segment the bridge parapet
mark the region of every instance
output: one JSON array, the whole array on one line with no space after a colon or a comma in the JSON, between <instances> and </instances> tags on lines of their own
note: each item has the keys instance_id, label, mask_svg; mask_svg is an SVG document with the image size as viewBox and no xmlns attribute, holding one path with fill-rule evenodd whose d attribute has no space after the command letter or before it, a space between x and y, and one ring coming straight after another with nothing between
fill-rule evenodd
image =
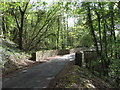
<instances>
[{"instance_id":1,"label":"bridge parapet","mask_svg":"<svg viewBox=\"0 0 120 90\"><path fill-rule=\"evenodd\" d=\"M88 68L90 68L93 60L97 60L95 59L99 58L99 56L96 51L95 49L91 49L89 50L85 50L76 52L75 57L75 59L76 65L83 66L84 68L84 66ZM81 58L80 59L80 57L81 57Z\"/></svg>"}]
</instances>

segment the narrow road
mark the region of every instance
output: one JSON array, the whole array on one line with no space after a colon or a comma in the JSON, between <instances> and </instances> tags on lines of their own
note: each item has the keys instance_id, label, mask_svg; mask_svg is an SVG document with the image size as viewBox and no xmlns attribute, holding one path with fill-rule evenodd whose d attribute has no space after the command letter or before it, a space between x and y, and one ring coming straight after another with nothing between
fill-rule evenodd
<instances>
[{"instance_id":1,"label":"narrow road","mask_svg":"<svg viewBox=\"0 0 120 90\"><path fill-rule=\"evenodd\" d=\"M53 80L56 76L64 67L66 65L71 61L73 61L75 57L75 54L73 53L71 54L65 55L60 57L54 58L48 61L49 62L42 63L38 65L32 67L22 71L10 76L8 76L4 78L3 78L2 82L2 86L3 90L5 89L3 88L47 88L49 85L51 80Z\"/></svg>"}]
</instances>

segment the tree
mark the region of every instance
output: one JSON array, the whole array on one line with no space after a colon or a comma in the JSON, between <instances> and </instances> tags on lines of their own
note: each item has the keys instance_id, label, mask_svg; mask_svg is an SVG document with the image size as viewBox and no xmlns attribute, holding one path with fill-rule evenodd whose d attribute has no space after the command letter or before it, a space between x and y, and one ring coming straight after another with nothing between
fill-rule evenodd
<instances>
[{"instance_id":1,"label":"tree","mask_svg":"<svg viewBox=\"0 0 120 90\"><path fill-rule=\"evenodd\" d=\"M17 26L17 27L19 31L19 42L18 40L19 44L18 42L19 46L19 50L20 48L22 51L23 47L23 42L22 38L23 40L23 36L24 22L25 15L29 2L24 3L25 6L23 10L19 3L15 3L12 4L13 5L12 12L11 14L14 16ZM18 20L17 16L15 12L15 8L14 9L15 6L17 4L19 5L16 7L16 9L17 7L20 13L21 17L19 21ZM19 22L20 22L20 23L19 24ZM11 5L11 4L10 4L10 5Z\"/></svg>"}]
</instances>

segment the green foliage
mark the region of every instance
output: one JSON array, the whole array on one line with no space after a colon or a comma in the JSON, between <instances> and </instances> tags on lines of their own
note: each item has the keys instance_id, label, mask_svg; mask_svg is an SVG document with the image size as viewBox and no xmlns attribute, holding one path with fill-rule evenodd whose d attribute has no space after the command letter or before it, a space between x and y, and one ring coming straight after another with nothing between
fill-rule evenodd
<instances>
[{"instance_id":1,"label":"green foliage","mask_svg":"<svg viewBox=\"0 0 120 90\"><path fill-rule=\"evenodd\" d=\"M84 47L90 47L95 46L97 51L97 46L98 48L98 54L105 59L100 59L105 62L105 65L108 65L107 70L110 69L109 73L114 73L118 72L120 48L120 33L119 28L116 28L116 25L119 25L120 20L119 17L119 6L117 2L79 2L75 0L76 1L68 1L64 0L64 1L55 2L50 6L45 2L29 3L27 7L26 7L27 3L28 2L1 2L0 5L0 10L2 14L1 16L3 37L7 38L11 40L16 43L16 46L18 46L20 42L20 31L22 26L23 28L22 37L21 36L22 41L23 51L29 52L33 52L44 49L67 49L79 47L83 46ZM74 24L73 26L69 26L69 18L74 18ZM92 65L96 65L99 63L97 60L94 62L92 62ZM23 26L21 24L22 19L24 22ZM25 17L22 17L23 12ZM15 52L19 51L20 50L15 50ZM102 67L105 69L106 71L106 67ZM24 12L25 8L26 8L26 11ZM3 45L3 47L5 47L6 48L7 47Z\"/></svg>"},{"instance_id":2,"label":"green foliage","mask_svg":"<svg viewBox=\"0 0 120 90\"><path fill-rule=\"evenodd\" d=\"M109 66L111 71L110 73L111 75L116 77L120 77L119 72L120 74L120 59L113 59L112 62L113 63Z\"/></svg>"},{"instance_id":3,"label":"green foliage","mask_svg":"<svg viewBox=\"0 0 120 90\"><path fill-rule=\"evenodd\" d=\"M86 34L82 36L80 41L82 45L82 46L91 47L93 45L92 41L92 37L88 34Z\"/></svg>"}]
</instances>

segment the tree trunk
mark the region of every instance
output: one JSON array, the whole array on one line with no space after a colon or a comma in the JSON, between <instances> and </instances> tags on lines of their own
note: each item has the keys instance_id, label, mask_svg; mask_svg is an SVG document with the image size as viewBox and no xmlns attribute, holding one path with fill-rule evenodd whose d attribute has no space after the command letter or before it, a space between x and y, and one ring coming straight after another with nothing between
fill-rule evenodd
<instances>
[{"instance_id":1,"label":"tree trunk","mask_svg":"<svg viewBox=\"0 0 120 90\"><path fill-rule=\"evenodd\" d=\"M92 22L90 10L90 9L89 5L90 7L89 3L87 3L88 7L87 5L87 11L88 23L90 30L91 33L93 37L94 44L96 48L97 54L100 55L98 46L97 41L96 34L95 36L95 31L93 27Z\"/></svg>"},{"instance_id":2,"label":"tree trunk","mask_svg":"<svg viewBox=\"0 0 120 90\"><path fill-rule=\"evenodd\" d=\"M24 18L27 7L29 3L30 2L27 2L24 10L22 10L22 9L19 5L19 9L21 16L21 22L20 20L21 24L20 22L19 33L19 49L21 49L22 51L23 47L23 39L22 41L23 37L23 32L24 22Z\"/></svg>"},{"instance_id":3,"label":"tree trunk","mask_svg":"<svg viewBox=\"0 0 120 90\"><path fill-rule=\"evenodd\" d=\"M97 16L98 26L99 36L100 42L99 40L100 46L100 56L102 56L102 51L103 51L102 47L102 45L103 47L102 42L101 29L101 22L100 24L101 20L100 15L96 10L95 12Z\"/></svg>"},{"instance_id":4,"label":"tree trunk","mask_svg":"<svg viewBox=\"0 0 120 90\"><path fill-rule=\"evenodd\" d=\"M112 49L115 48L115 57L117 59L116 36L115 36L115 30L114 30L114 12L113 12L114 3L112 1L110 5L110 21L111 21L111 43L112 43L111 45L111 59L113 57L113 50ZM115 44L115 47L113 47L113 45L112 44L114 43ZM112 43L113 42L113 43Z\"/></svg>"},{"instance_id":5,"label":"tree trunk","mask_svg":"<svg viewBox=\"0 0 120 90\"><path fill-rule=\"evenodd\" d=\"M6 32L7 34L6 30L6 27L4 15L2 17L2 27L4 38L6 37Z\"/></svg>"},{"instance_id":6,"label":"tree trunk","mask_svg":"<svg viewBox=\"0 0 120 90\"><path fill-rule=\"evenodd\" d=\"M57 50L59 47L59 38L60 26L60 18L59 20L60 16L58 16L58 24L57 37Z\"/></svg>"},{"instance_id":7,"label":"tree trunk","mask_svg":"<svg viewBox=\"0 0 120 90\"><path fill-rule=\"evenodd\" d=\"M23 30L24 18L24 13L21 13L21 23L19 31L19 49L23 49L23 45L22 47L23 43L22 41L23 35Z\"/></svg>"},{"instance_id":8,"label":"tree trunk","mask_svg":"<svg viewBox=\"0 0 120 90\"><path fill-rule=\"evenodd\" d=\"M66 30L66 48L68 45L68 13L67 15L67 19L66 17L67 21Z\"/></svg>"}]
</instances>

